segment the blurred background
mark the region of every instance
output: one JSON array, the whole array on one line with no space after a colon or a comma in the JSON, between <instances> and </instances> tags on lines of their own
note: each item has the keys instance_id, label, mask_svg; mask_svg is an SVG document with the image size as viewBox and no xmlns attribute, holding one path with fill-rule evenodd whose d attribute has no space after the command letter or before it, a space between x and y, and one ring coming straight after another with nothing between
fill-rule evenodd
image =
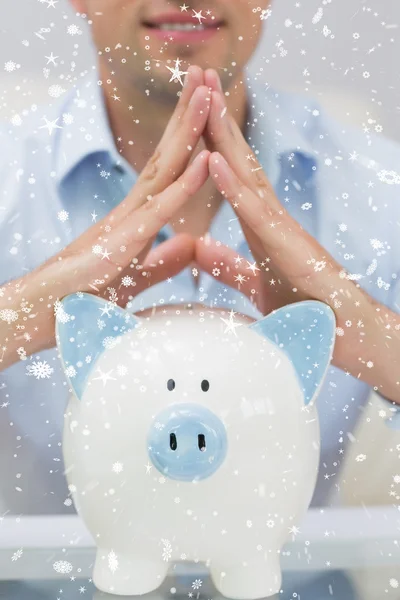
<instances>
[{"instance_id":1,"label":"blurred background","mask_svg":"<svg viewBox=\"0 0 400 600\"><path fill-rule=\"evenodd\" d=\"M399 83L400 71L397 61L400 51L398 28L400 13L400 0L274 0L271 14L265 21L265 36L250 67L275 87L294 90L315 96L334 117L360 127L367 126L381 134L400 141L400 110ZM14 125L21 125L24 109L31 110L32 104L53 102L95 65L95 56L90 46L85 17L73 13L66 0L32 0L3 0L0 4L0 119L13 120ZM54 61L48 60L50 56L57 57Z\"/></svg>"}]
</instances>

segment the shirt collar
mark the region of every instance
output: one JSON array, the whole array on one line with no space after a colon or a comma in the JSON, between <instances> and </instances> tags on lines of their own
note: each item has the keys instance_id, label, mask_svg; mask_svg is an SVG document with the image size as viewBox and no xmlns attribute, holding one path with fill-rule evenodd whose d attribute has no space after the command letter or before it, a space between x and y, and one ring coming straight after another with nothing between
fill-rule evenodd
<instances>
[{"instance_id":1,"label":"shirt collar","mask_svg":"<svg viewBox=\"0 0 400 600\"><path fill-rule=\"evenodd\" d=\"M300 158L301 165L304 170L305 179L313 177L318 167L317 157L312 144L317 125L319 113L318 106L308 97L273 89L268 83L263 85L255 80L254 84L249 84L247 90L247 96L250 109L248 140L253 149L258 150L257 158L263 166L273 186L275 187L280 171L277 167L279 163L296 155ZM247 77L250 81L254 77Z\"/></svg>"},{"instance_id":2,"label":"shirt collar","mask_svg":"<svg viewBox=\"0 0 400 600\"><path fill-rule=\"evenodd\" d=\"M127 161L119 154L115 144L109 122L103 94L97 80L96 75L84 79L79 86L71 91L69 97L62 107L58 122L65 121L62 129L58 130L54 139L55 149L55 162L56 182L59 184L72 173L74 169L90 156L101 153L108 156L112 164L127 165Z\"/></svg>"}]
</instances>

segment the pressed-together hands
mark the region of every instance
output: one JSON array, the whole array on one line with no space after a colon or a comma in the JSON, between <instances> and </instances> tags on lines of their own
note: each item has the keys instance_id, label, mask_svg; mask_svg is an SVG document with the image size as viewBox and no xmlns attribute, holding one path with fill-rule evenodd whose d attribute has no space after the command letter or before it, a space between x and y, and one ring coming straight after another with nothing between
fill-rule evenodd
<instances>
[{"instance_id":1,"label":"pressed-together hands","mask_svg":"<svg viewBox=\"0 0 400 600\"><path fill-rule=\"evenodd\" d=\"M353 281L329 253L293 219L280 203L235 120L227 111L219 77L216 71L191 66L180 99L155 152L141 173L136 184L123 202L60 253L28 275L7 285L5 294L14 298L13 309L19 297L27 296L34 305L37 334L25 345L29 354L54 344L54 326L53 309L40 304L39 297L43 296L42 281L55 299L77 291L95 292L107 298L114 288L120 305L125 307L129 296L134 296L148 287L176 274L194 261L203 270L212 274L217 265L219 273L218 279L248 295L262 314L297 301L311 299L323 301L332 307L336 316L338 334L332 363L373 385L377 385L381 392L400 402L400 389L392 373L400 358L400 318L386 307L377 303ZM161 228L204 184L210 175L220 193L233 205L255 261L253 268L231 248L219 244L208 236L195 240L189 234L180 234L150 251L154 239ZM4 368L17 360L15 350L6 354ZM10 330L10 342L13 347L18 341ZM124 286L127 277L133 280L131 286ZM92 252L95 245L101 249L100 254ZM194 160L196 150L205 147ZM388 350L388 336L393 346ZM387 361L388 351L394 358Z\"/></svg>"}]
</instances>

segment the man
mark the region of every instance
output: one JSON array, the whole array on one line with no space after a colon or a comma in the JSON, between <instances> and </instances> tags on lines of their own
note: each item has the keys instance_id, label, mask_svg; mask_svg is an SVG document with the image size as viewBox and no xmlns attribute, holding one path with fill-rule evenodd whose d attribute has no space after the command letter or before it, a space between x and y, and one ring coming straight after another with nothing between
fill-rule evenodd
<instances>
[{"instance_id":1,"label":"man","mask_svg":"<svg viewBox=\"0 0 400 600\"><path fill-rule=\"evenodd\" d=\"M338 328L334 358L318 401L322 444L321 468L313 505L324 505L335 488L349 434L360 416L372 385L392 403L400 403L398 368L400 352L400 324L398 299L400 264L399 210L396 189L399 148L387 140L336 125L311 100L273 91L244 70L257 45L268 6L267 0L195 0L188 5L173 0L70 0L77 11L87 14L99 58L98 72L91 74L59 105L35 114L19 135L7 125L3 130L0 271L3 283L0 301L0 337L3 347L0 389L2 394L1 431L1 501L5 513L54 513L74 511L64 479L60 444L68 387L54 347L54 302L63 295L80 289L102 295L135 312L163 303L198 302L243 312L256 318L286 304L310 297L325 301L335 310ZM191 187L188 193L178 193L184 181ZM163 221L156 216L159 202L163 205ZM189 74L184 88L179 84L187 70ZM177 92L183 90L177 106Z\"/></svg>"}]
</instances>

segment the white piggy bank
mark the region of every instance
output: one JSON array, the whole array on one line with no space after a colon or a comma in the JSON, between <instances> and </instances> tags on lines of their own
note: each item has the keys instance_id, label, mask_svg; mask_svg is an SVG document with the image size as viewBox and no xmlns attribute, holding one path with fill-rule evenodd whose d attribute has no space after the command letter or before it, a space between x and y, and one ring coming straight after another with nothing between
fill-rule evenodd
<instances>
[{"instance_id":1,"label":"white piggy bank","mask_svg":"<svg viewBox=\"0 0 400 600\"><path fill-rule=\"evenodd\" d=\"M332 357L335 328L334 312L322 302L307 301L289 305L256 322L242 315L205 307L162 307L148 317L138 317L90 294L77 293L64 298L57 313L56 337L64 367L74 392L66 409L63 448L67 480L77 509L98 545L93 580L98 589L118 595L144 594L157 588L166 576L170 561L205 561L218 592L228 597L249 600L277 594L281 586L280 549L306 511L313 493L319 461L319 428L315 399Z\"/></svg>"}]
</instances>

